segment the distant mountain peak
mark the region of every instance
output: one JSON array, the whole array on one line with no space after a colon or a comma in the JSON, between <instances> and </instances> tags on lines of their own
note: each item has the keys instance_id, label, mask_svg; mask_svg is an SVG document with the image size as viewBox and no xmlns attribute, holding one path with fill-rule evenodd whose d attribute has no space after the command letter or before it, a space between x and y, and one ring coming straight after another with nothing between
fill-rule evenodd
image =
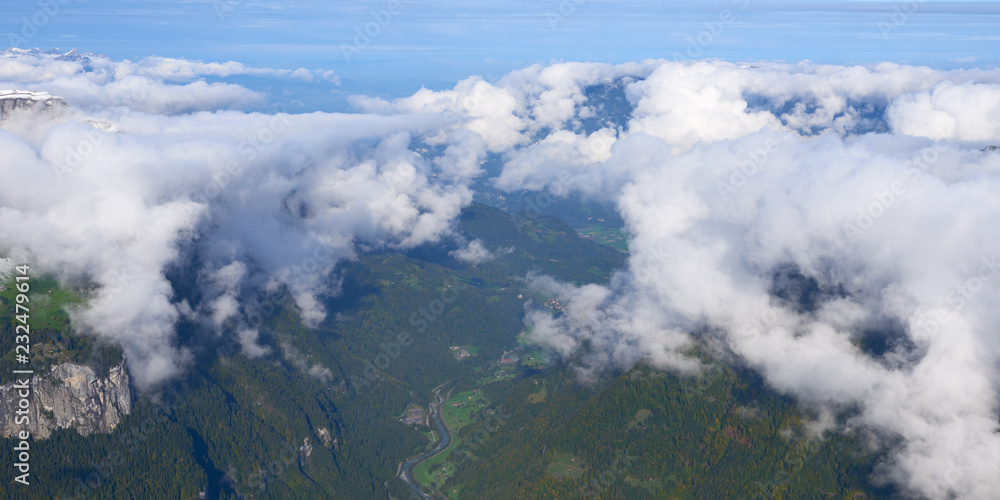
<instances>
[{"instance_id":1,"label":"distant mountain peak","mask_svg":"<svg viewBox=\"0 0 1000 500\"><path fill-rule=\"evenodd\" d=\"M25 111L38 109L40 105L45 112L53 111L58 108L70 106L63 98L52 95L46 92L26 90L14 90L0 90L0 121L4 120L12 113L19 110Z\"/></svg>"},{"instance_id":2,"label":"distant mountain peak","mask_svg":"<svg viewBox=\"0 0 1000 500\"><path fill-rule=\"evenodd\" d=\"M62 98L54 97L47 92L24 90L18 90L0 90L0 99L15 99L38 100L60 99Z\"/></svg>"},{"instance_id":3,"label":"distant mountain peak","mask_svg":"<svg viewBox=\"0 0 1000 500\"><path fill-rule=\"evenodd\" d=\"M58 48L43 50L36 47L29 49L24 49L12 47L0 52L0 54L11 56L21 56L25 55L44 56L52 57L56 60L67 61L88 61L92 58L108 58L101 54L89 52L80 52L77 48L73 48L66 52L64 52Z\"/></svg>"}]
</instances>

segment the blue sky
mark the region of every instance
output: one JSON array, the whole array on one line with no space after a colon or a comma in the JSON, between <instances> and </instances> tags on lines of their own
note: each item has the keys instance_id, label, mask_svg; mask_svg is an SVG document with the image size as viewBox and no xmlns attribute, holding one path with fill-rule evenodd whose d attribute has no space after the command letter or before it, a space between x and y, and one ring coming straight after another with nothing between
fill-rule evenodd
<instances>
[{"instance_id":1,"label":"blue sky","mask_svg":"<svg viewBox=\"0 0 1000 500\"><path fill-rule=\"evenodd\" d=\"M334 69L344 80L450 82L472 74L497 75L534 63L561 60L620 62L654 58L698 57L737 60L808 60L833 63L905 62L944 67L997 65L1000 43L1000 2L866 2L781 2L754 0L703 2L574 0L502 1L382 0L349 2L296 0L277 2L246 0L65 0L3 1L0 34L22 35L28 46L74 48L130 59L153 55L205 60L236 60L255 65L284 68ZM59 6L55 14L44 13L43 4ZM373 37L357 36L366 29Z\"/></svg>"}]
</instances>

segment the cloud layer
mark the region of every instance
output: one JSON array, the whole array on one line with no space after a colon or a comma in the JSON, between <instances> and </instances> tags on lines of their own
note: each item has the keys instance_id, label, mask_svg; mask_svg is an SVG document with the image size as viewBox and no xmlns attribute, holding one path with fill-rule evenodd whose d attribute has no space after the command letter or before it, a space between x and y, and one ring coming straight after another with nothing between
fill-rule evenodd
<instances>
[{"instance_id":1,"label":"cloud layer","mask_svg":"<svg viewBox=\"0 0 1000 500\"><path fill-rule=\"evenodd\" d=\"M413 103L455 103L461 111L472 110L478 96L506 95L505 105L484 110L466 127L489 130L489 148L505 152L505 169L493 183L507 190L549 190L554 196L573 191L615 202L631 236L629 266L606 287L591 285L579 289L536 276L534 285L569 302L563 315L528 309L534 337L574 361L582 378L644 362L681 371L697 371L698 365L684 354L696 343L759 371L771 386L822 412L848 416L840 431L872 432L886 444L898 440L877 479L891 482L917 498L987 498L999 487L1000 443L997 412L1000 316L994 306L1000 286L1000 232L989 229L999 214L1000 156L985 147L1000 141L996 71L944 71L888 64L860 67L772 64L739 65L717 62L659 62L627 67L570 64L524 70L492 84L472 79L445 93L426 92L385 105L398 110L425 109ZM630 108L625 127L588 128L582 125L591 112L588 85L623 85Z\"/></svg>"},{"instance_id":2,"label":"cloud layer","mask_svg":"<svg viewBox=\"0 0 1000 500\"><path fill-rule=\"evenodd\" d=\"M203 62L152 56L136 61L118 61L99 54L81 53L74 49L68 52L29 50L12 48L0 53L0 88L27 88L48 92L66 99L80 109L91 110L112 107L125 107L133 110L158 114L176 114L224 109L244 109L264 103L262 95L238 85L218 82L206 83L205 78L222 78L240 75L247 75L286 78L310 82L319 79L339 83L339 78L330 71L299 68L295 70L250 67L238 62Z\"/></svg>"},{"instance_id":3,"label":"cloud layer","mask_svg":"<svg viewBox=\"0 0 1000 500\"><path fill-rule=\"evenodd\" d=\"M0 82L64 96L74 107L62 114L7 121L0 132L3 251L69 278L97 285L88 306L76 318L99 334L122 344L139 383L152 384L182 369L187 355L175 342L174 327L185 316L221 330L230 324L248 356L266 355L255 330L240 322L241 295L249 288L287 286L310 324L323 319L322 294L331 292L328 276L338 261L372 246L409 247L447 237L456 214L473 199L469 187L488 153L502 155L505 168L492 182L498 189L577 193L615 203L630 235L628 265L606 286L574 287L533 276L534 285L568 302L563 315L527 310L535 338L573 360L582 378L644 362L688 373L700 369L685 353L696 343L759 372L771 386L822 412L848 416L840 431L870 432L893 450L878 476L918 498L987 498L1000 488L1000 437L998 427L1000 232L990 229L1000 215L1000 155L985 147L1000 142L1000 71L949 71L885 64L861 68L800 64L647 61L619 66L579 63L529 67L492 82L474 76L443 92L424 90L404 99L353 98L361 114L258 115L226 110L260 98L240 86L185 82L194 76L247 72L241 65L150 59L141 64L91 64L23 53L0 60ZM195 255L202 301L193 305L178 299L164 273ZM485 262L490 252L473 240L455 255L470 262ZM414 152L414 140L441 154Z\"/></svg>"},{"instance_id":4,"label":"cloud layer","mask_svg":"<svg viewBox=\"0 0 1000 500\"><path fill-rule=\"evenodd\" d=\"M238 341L249 356L266 354L255 331L244 323L240 298L250 291L287 286L309 325L325 318L321 295L335 292L328 277L339 261L353 256L358 248L409 248L450 235L452 221L473 196L467 185L479 165L476 141L454 141L464 154L451 150L441 158L424 158L410 149L412 141L445 125L443 116L427 115L415 117L340 114L266 115L227 111L205 111L176 115L177 108L144 101L107 107L79 105L71 93L68 107L14 114L2 123L0 171L6 180L0 188L0 227L4 227L3 254L34 264L36 269L94 288L86 306L73 316L77 324L123 346L136 382L146 387L181 371L191 356L177 344L175 330L182 317L214 330L238 332ZM22 75L19 84L37 88L60 81L63 62L51 57L30 55L18 60L25 68L0 64L0 71ZM203 100L212 108L227 107L227 99L217 100L211 85L174 85L157 79L153 85L140 87L149 100L169 100L173 90L188 103ZM174 290L166 275L178 265L196 276L198 303L189 303ZM89 104L111 100L121 79L91 83L93 92L81 100ZM22 80L33 71L41 80L35 84ZM460 173L456 176L436 175L442 169Z\"/></svg>"}]
</instances>

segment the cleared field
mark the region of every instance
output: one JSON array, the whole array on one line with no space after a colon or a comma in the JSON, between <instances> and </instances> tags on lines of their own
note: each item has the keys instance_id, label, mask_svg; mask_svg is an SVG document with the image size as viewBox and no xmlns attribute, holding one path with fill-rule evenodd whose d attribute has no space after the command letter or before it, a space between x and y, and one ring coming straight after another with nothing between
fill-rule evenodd
<instances>
[{"instance_id":1,"label":"cleared field","mask_svg":"<svg viewBox=\"0 0 1000 500\"><path fill-rule=\"evenodd\" d=\"M528 402L533 404L537 403L541 403L545 401L547 397L547 387L543 380L541 387L539 391L528 395L527 398Z\"/></svg>"},{"instance_id":2,"label":"cleared field","mask_svg":"<svg viewBox=\"0 0 1000 500\"><path fill-rule=\"evenodd\" d=\"M473 391L466 391L453 395L443 406L441 412L445 424L452 433L453 439L451 445L441 453L418 465L414 470L414 478L422 485L436 489L441 489L448 478L454 474L454 464L450 459L451 453L461 445L460 429L476 421L478 411L489 405L489 400L480 389Z\"/></svg>"},{"instance_id":3,"label":"cleared field","mask_svg":"<svg viewBox=\"0 0 1000 500\"><path fill-rule=\"evenodd\" d=\"M652 414L651 410L645 409L641 409L637 411L635 416L627 425L627 429L630 430L634 429L637 425L641 427L644 423Z\"/></svg>"},{"instance_id":4,"label":"cleared field","mask_svg":"<svg viewBox=\"0 0 1000 500\"><path fill-rule=\"evenodd\" d=\"M588 227L578 228L577 231L581 236L594 242L614 249L623 252L628 250L628 239L619 229L600 226L590 226Z\"/></svg>"},{"instance_id":5,"label":"cleared field","mask_svg":"<svg viewBox=\"0 0 1000 500\"><path fill-rule=\"evenodd\" d=\"M48 328L59 330L64 330L69 322L69 316L65 309L72 304L83 303L78 293L61 289L55 279L48 277L33 277L27 281L28 285L27 295L29 300L21 305L28 308L29 324L33 330ZM0 292L0 321L15 321L16 296L21 293L15 288L17 283L13 278L2 284L6 289Z\"/></svg>"},{"instance_id":6,"label":"cleared field","mask_svg":"<svg viewBox=\"0 0 1000 500\"><path fill-rule=\"evenodd\" d=\"M585 471L580 460L571 453L558 453L553 458L553 462L549 464L546 470L547 474L555 478L562 478L567 477L573 479L578 479L582 477Z\"/></svg>"}]
</instances>

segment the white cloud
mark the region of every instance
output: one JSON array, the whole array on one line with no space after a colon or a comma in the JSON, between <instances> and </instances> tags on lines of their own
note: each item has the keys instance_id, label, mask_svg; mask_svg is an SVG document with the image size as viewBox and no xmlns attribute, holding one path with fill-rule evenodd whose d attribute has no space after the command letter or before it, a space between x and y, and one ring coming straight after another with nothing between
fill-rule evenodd
<instances>
[{"instance_id":1,"label":"white cloud","mask_svg":"<svg viewBox=\"0 0 1000 500\"><path fill-rule=\"evenodd\" d=\"M258 343L259 333L256 329L248 329L241 329L238 333L238 340L245 355L251 358L257 358L269 354L271 351L270 347L262 346Z\"/></svg>"},{"instance_id":2,"label":"white cloud","mask_svg":"<svg viewBox=\"0 0 1000 500\"><path fill-rule=\"evenodd\" d=\"M304 81L309 82L313 81L314 77L312 72L304 68L299 68L291 73L290 74L291 77L300 79Z\"/></svg>"},{"instance_id":3,"label":"white cloud","mask_svg":"<svg viewBox=\"0 0 1000 500\"><path fill-rule=\"evenodd\" d=\"M617 141L617 133L609 128L603 128L588 135L578 134L565 130L559 130L532 144L507 154L508 159L500 176L493 181L498 188L508 190L524 189L539 190L553 181L564 183L573 181L576 188L590 192L600 190L600 179L591 175L595 166L612 158L611 149Z\"/></svg>"},{"instance_id":4,"label":"white cloud","mask_svg":"<svg viewBox=\"0 0 1000 500\"><path fill-rule=\"evenodd\" d=\"M519 144L525 143L528 139L521 131L527 126L518 100L508 90L493 85L478 78L474 77L462 81L452 90L434 92L423 88L412 96L395 100L391 103L378 99L355 97L350 100L355 106L364 111L377 112L400 111L410 113L432 113L439 114L453 121L465 121L465 127L481 136L491 151L501 151Z\"/></svg>"},{"instance_id":5,"label":"white cloud","mask_svg":"<svg viewBox=\"0 0 1000 500\"><path fill-rule=\"evenodd\" d=\"M1000 85L995 84L965 83L957 85L946 80L930 89L908 94L896 100L889 112L889 118L894 130L900 133L937 139L951 139L967 141L1000 141Z\"/></svg>"},{"instance_id":6,"label":"white cloud","mask_svg":"<svg viewBox=\"0 0 1000 500\"><path fill-rule=\"evenodd\" d=\"M694 340L741 360L761 373L770 385L827 414L857 405L848 427L874 430L881 436L902 439L879 474L915 495L933 498L986 498L1000 486L994 471L1000 468L1000 439L997 409L1000 359L1000 316L994 308L1000 291L1000 232L990 230L999 214L1000 155L981 151L981 141L994 141L993 83L969 83L973 74L886 65L870 68L762 64L755 68L706 62L685 64L667 63L628 89L637 111L605 158L587 158L577 153L582 136L560 130L533 144L511 151L498 185L508 189L570 189L615 201L631 235L629 267L608 285L576 288L535 277L535 285L567 303L563 315L528 309L533 337L566 356L585 354L576 368L585 381L604 369L625 369L640 361L687 372L698 368L685 354ZM815 280L822 294L803 304L785 302L774 293L773 273L790 265ZM857 346L864 334L899 340L879 356ZM857 136L850 133L865 120L885 122L888 133ZM764 95L765 103L751 109L746 99ZM975 72L979 80L995 81L998 75ZM950 140L935 142L914 135Z\"/></svg>"},{"instance_id":7,"label":"white cloud","mask_svg":"<svg viewBox=\"0 0 1000 500\"><path fill-rule=\"evenodd\" d=\"M174 335L180 317L195 314L206 328L235 335L249 356L260 355L239 308L247 293L288 287L309 326L325 319L324 296L338 292L330 274L339 261L353 256L357 248L407 248L435 241L451 232L452 221L472 198L467 162L476 160L475 146L471 157L425 158L409 149L412 138L448 127L440 116L394 116L317 114L272 116L228 111L202 112L176 116L149 115L126 107L104 107L97 102L88 114L74 106L47 120L35 114L17 115L2 123L0 173L7 181L0 188L0 225L6 233L0 251L36 265L37 271L55 273L67 282L94 283L99 287L84 307L72 315L78 326L123 346L136 383L145 388L177 373L192 359ZM166 275L174 266L191 266L194 261L201 303L189 304L178 297ZM191 101L213 102L213 87L197 83L180 87L162 84ZM134 76L94 85L93 95L105 98ZM110 126L107 133L90 125L95 119ZM159 111L179 103L166 97Z\"/></svg>"},{"instance_id":8,"label":"white cloud","mask_svg":"<svg viewBox=\"0 0 1000 500\"><path fill-rule=\"evenodd\" d=\"M212 321L215 327L222 327L226 321L236 315L239 311L239 304L238 300L241 283L248 274L248 268L243 262L235 261L219 269L210 272L205 284L218 296L208 304ZM242 341L243 335L241 331L240 335Z\"/></svg>"},{"instance_id":9,"label":"white cloud","mask_svg":"<svg viewBox=\"0 0 1000 500\"><path fill-rule=\"evenodd\" d=\"M82 63L21 54L0 63L0 81L28 83L81 104L56 119L6 122L0 136L0 225L8 235L2 250L70 280L88 278L101 287L74 320L123 345L139 384L150 385L181 370L190 358L172 333L179 316L195 315L221 331L231 321L246 355L264 355L253 329L241 323L240 308L246 290L288 288L309 325L325 319L324 295L337 292L330 274L337 263L368 247L406 248L442 239L472 195L470 187L488 153L501 154L506 166L495 185L508 190L574 191L615 203L631 234L629 265L606 286L573 287L535 276L532 283L566 302L566 315L528 310L534 338L568 357L586 343L591 348L576 368L583 379L641 362L693 373L699 365L684 354L697 341L759 371L771 386L830 416L848 406L858 408L846 425L900 441L879 474L919 497L987 498L999 488L1000 440L998 425L1000 298L1000 232L991 230L1000 215L1000 153L979 151L997 138L998 71L946 71L886 64L867 67L650 61L620 66L569 63L527 68L490 83L474 76L445 91L424 90L395 101L358 97L352 102L368 114L261 115L217 110L253 102L256 96L239 86L170 85L166 79L238 71L241 67L159 60L129 66L92 58L92 72L82 72ZM596 113L583 89L609 81L625 86L631 110L622 127L581 125ZM165 272L199 256L198 283L204 300L189 307L172 289ZM886 351L875 355L857 347L862 335L882 336ZM475 240L455 254L474 261L490 254ZM409 149L414 137L443 153L430 159ZM78 110L112 125L120 133L96 131ZM330 370L302 360L301 370L326 380ZM137 87L156 95L137 104L126 102Z\"/></svg>"},{"instance_id":10,"label":"white cloud","mask_svg":"<svg viewBox=\"0 0 1000 500\"><path fill-rule=\"evenodd\" d=\"M584 63L565 63L548 66L536 65L510 74L494 83L488 82L479 77L471 77L461 81L452 90L434 91L423 89L411 96L390 101L363 96L354 96L350 101L359 111L374 112L440 113L448 119L480 135L491 152L501 152L515 147L529 144L534 134L546 130L554 131L566 128L583 113L591 112L584 104L584 88L625 76L645 75L656 66L650 61L642 64L627 64L618 66Z\"/></svg>"},{"instance_id":11,"label":"white cloud","mask_svg":"<svg viewBox=\"0 0 1000 500\"><path fill-rule=\"evenodd\" d=\"M687 149L699 142L738 138L766 127L780 127L780 122L770 113L764 111L750 112L743 95L744 87L740 79L732 78L732 69L706 62L691 64L667 63L661 66L647 78L628 87L632 98L637 104L629 129L635 133L644 133L658 137L682 149Z\"/></svg>"},{"instance_id":12,"label":"white cloud","mask_svg":"<svg viewBox=\"0 0 1000 500\"><path fill-rule=\"evenodd\" d=\"M262 104L264 100L263 96L238 85L223 83L208 83L201 80L206 77L223 78L238 75L250 75L297 79L310 82L318 78L339 84L339 78L333 71L299 68L294 70L251 67L239 62L205 62L153 56L135 61L125 60L117 61L102 55L72 51L66 54L60 54L10 49L0 54L0 88L27 88L46 91L65 99L74 106L91 110L119 106L153 114L178 114L204 110L241 109Z\"/></svg>"},{"instance_id":13,"label":"white cloud","mask_svg":"<svg viewBox=\"0 0 1000 500\"><path fill-rule=\"evenodd\" d=\"M472 264L481 264L495 259L495 255L485 248L484 243L477 239L470 242L465 246L451 252L450 255L459 260L465 262Z\"/></svg>"}]
</instances>

